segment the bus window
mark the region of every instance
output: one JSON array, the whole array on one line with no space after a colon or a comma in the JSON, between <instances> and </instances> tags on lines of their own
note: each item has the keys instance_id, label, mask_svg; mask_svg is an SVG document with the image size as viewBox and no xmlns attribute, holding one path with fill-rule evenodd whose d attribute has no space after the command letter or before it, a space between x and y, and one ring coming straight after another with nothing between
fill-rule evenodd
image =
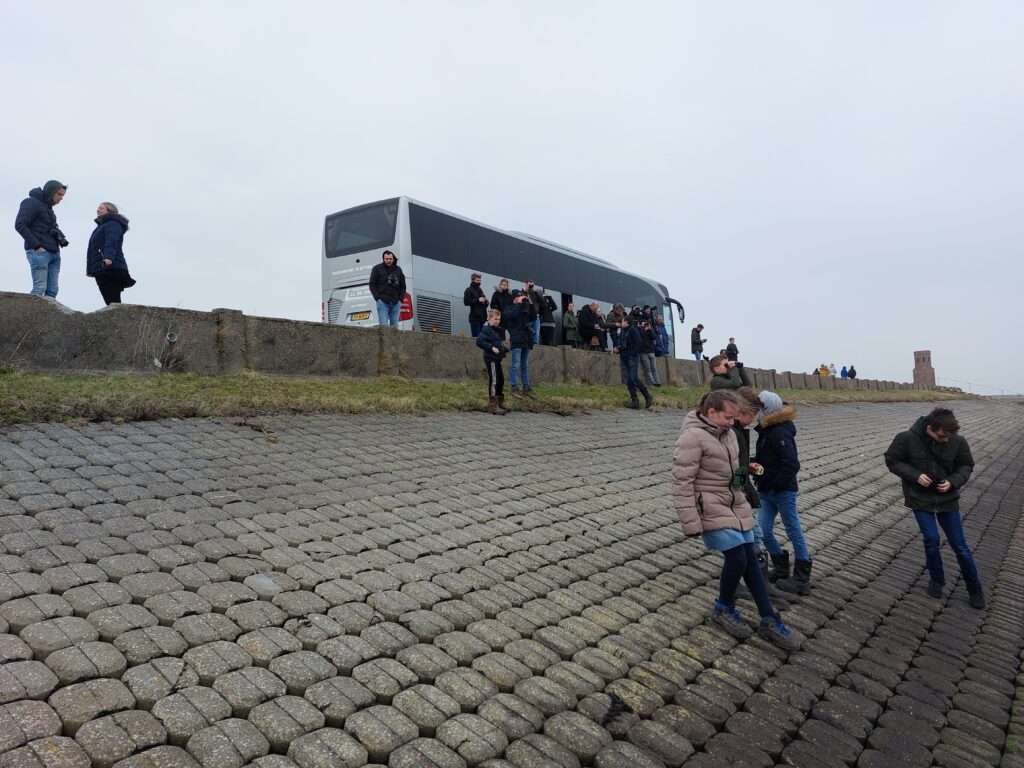
<instances>
[{"instance_id":1,"label":"bus window","mask_svg":"<svg viewBox=\"0 0 1024 768\"><path fill-rule=\"evenodd\" d=\"M395 241L395 233L398 214L398 200L391 200L362 207L328 217L325 230L325 248L327 257L329 258L392 246Z\"/></svg>"}]
</instances>

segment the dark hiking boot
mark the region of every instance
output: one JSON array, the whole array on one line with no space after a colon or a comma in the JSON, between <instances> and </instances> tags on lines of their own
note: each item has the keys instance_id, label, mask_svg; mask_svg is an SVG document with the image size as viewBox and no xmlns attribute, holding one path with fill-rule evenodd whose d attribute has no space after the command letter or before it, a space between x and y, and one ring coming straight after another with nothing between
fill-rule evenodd
<instances>
[{"instance_id":1,"label":"dark hiking boot","mask_svg":"<svg viewBox=\"0 0 1024 768\"><path fill-rule=\"evenodd\" d=\"M774 617L762 619L757 631L759 636L786 651L793 652L799 650L801 644L799 639L791 629L783 623L777 613Z\"/></svg>"},{"instance_id":2,"label":"dark hiking boot","mask_svg":"<svg viewBox=\"0 0 1024 768\"><path fill-rule=\"evenodd\" d=\"M944 584L930 579L926 592L930 597L938 599L942 598Z\"/></svg>"},{"instance_id":3,"label":"dark hiking boot","mask_svg":"<svg viewBox=\"0 0 1024 768\"><path fill-rule=\"evenodd\" d=\"M645 408L650 409L654 403L654 400L650 393L646 393L644 396L645 400Z\"/></svg>"},{"instance_id":4,"label":"dark hiking boot","mask_svg":"<svg viewBox=\"0 0 1024 768\"><path fill-rule=\"evenodd\" d=\"M528 398L534 400L538 397L532 389L528 387L523 390L523 395Z\"/></svg>"},{"instance_id":5,"label":"dark hiking boot","mask_svg":"<svg viewBox=\"0 0 1024 768\"><path fill-rule=\"evenodd\" d=\"M983 591L979 590L969 594L969 605L973 608L979 610L984 610L986 607L986 602L984 596Z\"/></svg>"},{"instance_id":6,"label":"dark hiking boot","mask_svg":"<svg viewBox=\"0 0 1024 768\"><path fill-rule=\"evenodd\" d=\"M497 397L489 397L489 412L494 415L506 415L507 411L500 407Z\"/></svg>"},{"instance_id":7,"label":"dark hiking boot","mask_svg":"<svg viewBox=\"0 0 1024 768\"><path fill-rule=\"evenodd\" d=\"M503 409L503 410L507 411L510 410L505 407L505 399L504 395L499 395L497 398L499 408Z\"/></svg>"},{"instance_id":8,"label":"dark hiking boot","mask_svg":"<svg viewBox=\"0 0 1024 768\"><path fill-rule=\"evenodd\" d=\"M638 410L640 406L639 405L639 400L634 397L626 407L631 409Z\"/></svg>"},{"instance_id":9,"label":"dark hiking boot","mask_svg":"<svg viewBox=\"0 0 1024 768\"><path fill-rule=\"evenodd\" d=\"M523 396L517 385L510 388L510 393L514 399L523 399Z\"/></svg>"},{"instance_id":10,"label":"dark hiking boot","mask_svg":"<svg viewBox=\"0 0 1024 768\"><path fill-rule=\"evenodd\" d=\"M730 635L738 639L746 639L752 636L753 632L749 626L744 622L740 614L734 607L728 606L716 600L714 612L712 616L712 622L723 628Z\"/></svg>"},{"instance_id":11,"label":"dark hiking boot","mask_svg":"<svg viewBox=\"0 0 1024 768\"><path fill-rule=\"evenodd\" d=\"M809 581L812 567L812 560L806 560L796 559L793 568L793 576L790 578L780 579L776 581L775 586L784 591L804 595L810 594L810 585Z\"/></svg>"},{"instance_id":12,"label":"dark hiking boot","mask_svg":"<svg viewBox=\"0 0 1024 768\"><path fill-rule=\"evenodd\" d=\"M769 582L774 583L780 579L788 578L790 574L790 561L788 551L784 551L780 554L776 555L774 554L770 555L772 566L769 572Z\"/></svg>"}]
</instances>

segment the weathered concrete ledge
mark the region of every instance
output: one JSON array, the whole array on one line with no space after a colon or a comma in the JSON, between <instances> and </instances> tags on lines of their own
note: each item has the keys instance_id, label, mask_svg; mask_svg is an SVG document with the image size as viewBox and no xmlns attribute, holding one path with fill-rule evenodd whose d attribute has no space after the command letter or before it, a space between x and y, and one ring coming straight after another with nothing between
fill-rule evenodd
<instances>
[{"instance_id":1,"label":"weathered concrete ledge","mask_svg":"<svg viewBox=\"0 0 1024 768\"><path fill-rule=\"evenodd\" d=\"M418 332L398 332L388 328L356 328L282 319L247 316L238 310L216 309L211 312L137 305L113 305L91 313L77 312L51 300L24 294L0 292L0 363L45 370L147 371L164 370L212 374L248 371L273 374L366 377L397 375L412 378L453 379L482 378L481 354L470 339ZM530 361L536 380L547 382L579 381L595 385L621 382L617 358L563 347L538 347ZM747 367L759 388L908 390L918 388L914 384L866 379L853 380ZM667 384L702 385L708 375L707 365L690 360L658 358L659 374Z\"/></svg>"}]
</instances>

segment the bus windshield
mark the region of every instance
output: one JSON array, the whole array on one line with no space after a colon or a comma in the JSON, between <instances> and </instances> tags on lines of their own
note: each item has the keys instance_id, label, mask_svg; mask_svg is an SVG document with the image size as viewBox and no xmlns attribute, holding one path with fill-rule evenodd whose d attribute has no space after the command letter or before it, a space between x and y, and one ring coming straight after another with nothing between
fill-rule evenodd
<instances>
[{"instance_id":1,"label":"bus windshield","mask_svg":"<svg viewBox=\"0 0 1024 768\"><path fill-rule=\"evenodd\" d=\"M328 217L325 230L325 245L326 257L331 258L386 247L394 244L399 204L395 199L348 210Z\"/></svg>"}]
</instances>

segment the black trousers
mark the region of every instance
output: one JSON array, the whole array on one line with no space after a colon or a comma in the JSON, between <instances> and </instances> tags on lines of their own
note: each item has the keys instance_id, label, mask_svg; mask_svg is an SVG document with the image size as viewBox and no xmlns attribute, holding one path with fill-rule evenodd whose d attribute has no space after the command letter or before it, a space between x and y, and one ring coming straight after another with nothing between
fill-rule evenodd
<instances>
[{"instance_id":1,"label":"black trousers","mask_svg":"<svg viewBox=\"0 0 1024 768\"><path fill-rule=\"evenodd\" d=\"M95 280L106 305L117 303L121 303L121 294L125 286L123 278L119 275L101 272L95 275Z\"/></svg>"},{"instance_id":2,"label":"black trousers","mask_svg":"<svg viewBox=\"0 0 1024 768\"><path fill-rule=\"evenodd\" d=\"M554 334L555 329L553 325L544 325L542 324L540 328L540 340L542 345L547 346L553 346Z\"/></svg>"},{"instance_id":3,"label":"black trousers","mask_svg":"<svg viewBox=\"0 0 1024 768\"><path fill-rule=\"evenodd\" d=\"M504 397L504 377L501 362L485 361L488 375L488 385L489 397L496 397L500 398Z\"/></svg>"}]
</instances>

